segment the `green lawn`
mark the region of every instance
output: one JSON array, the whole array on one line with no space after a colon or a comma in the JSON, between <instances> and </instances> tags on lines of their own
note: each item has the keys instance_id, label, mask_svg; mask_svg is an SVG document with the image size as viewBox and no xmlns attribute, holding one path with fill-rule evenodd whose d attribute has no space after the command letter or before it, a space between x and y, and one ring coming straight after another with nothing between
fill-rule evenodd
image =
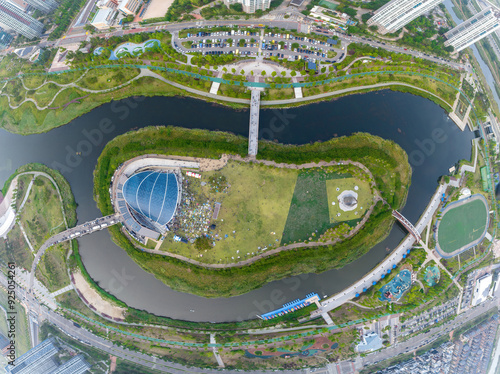
<instances>
[{"instance_id":1,"label":"green lawn","mask_svg":"<svg viewBox=\"0 0 500 374\"><path fill-rule=\"evenodd\" d=\"M329 170L327 171L312 169L299 174L295 188L282 240L282 244L288 244L298 241L311 240L315 237L318 237L328 229L334 226L330 220L326 182L332 180L340 180L347 177L351 177L351 174L338 174Z\"/></svg>"},{"instance_id":2,"label":"green lawn","mask_svg":"<svg viewBox=\"0 0 500 374\"><path fill-rule=\"evenodd\" d=\"M213 202L221 202L221 209L217 220L212 222L218 226L211 234L216 244L212 249L201 253L191 244L176 243L169 237L162 245L162 249L181 254L205 262L235 262L240 255L240 260L262 252L258 249L280 244L298 173L296 170L270 167L232 161L228 165L219 171L206 172L202 173L202 181L207 181L212 175L221 174L225 176L230 186L226 193L212 193L207 185L202 187L199 180L190 179L193 190L198 190L198 194L206 196Z\"/></svg>"},{"instance_id":3,"label":"green lawn","mask_svg":"<svg viewBox=\"0 0 500 374\"><path fill-rule=\"evenodd\" d=\"M34 257L26 242L22 233L18 225L15 225L11 231L7 234L7 240L0 240L0 258L4 263L11 262L15 262L17 266L22 268L29 269L31 268L32 262Z\"/></svg>"},{"instance_id":4,"label":"green lawn","mask_svg":"<svg viewBox=\"0 0 500 374\"><path fill-rule=\"evenodd\" d=\"M66 268L66 258L69 248L69 241L49 248L41 259L36 270L36 278L46 286L51 293L70 284L70 280Z\"/></svg>"},{"instance_id":5,"label":"green lawn","mask_svg":"<svg viewBox=\"0 0 500 374\"><path fill-rule=\"evenodd\" d=\"M43 244L43 242L51 236L66 229L64 223L61 207L61 203L58 196L57 192L51 182L46 178L42 176L38 176L34 182L27 201L21 213L21 222L32 245L37 249Z\"/></svg>"},{"instance_id":6,"label":"green lawn","mask_svg":"<svg viewBox=\"0 0 500 374\"><path fill-rule=\"evenodd\" d=\"M438 243L440 248L447 253L451 253L473 242L482 236L486 228L488 213L487 207L482 200L476 199L465 204L446 210L442 217L438 227Z\"/></svg>"},{"instance_id":7,"label":"green lawn","mask_svg":"<svg viewBox=\"0 0 500 374\"><path fill-rule=\"evenodd\" d=\"M326 185L328 200L330 223L336 223L360 219L366 211L373 203L372 193L370 185L367 181L363 181L356 178L346 178L344 179L334 179L326 181ZM342 192L347 190L351 190L358 194L357 201L358 201L357 208L351 211L342 211L339 206L337 198ZM359 188L356 190L356 186Z\"/></svg>"}]
</instances>

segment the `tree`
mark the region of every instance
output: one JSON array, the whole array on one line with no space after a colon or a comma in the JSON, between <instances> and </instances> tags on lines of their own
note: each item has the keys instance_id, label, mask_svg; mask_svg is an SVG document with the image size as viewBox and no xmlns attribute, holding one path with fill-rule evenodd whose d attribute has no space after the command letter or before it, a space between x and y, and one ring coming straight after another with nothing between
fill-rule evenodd
<instances>
[{"instance_id":1,"label":"tree","mask_svg":"<svg viewBox=\"0 0 500 374\"><path fill-rule=\"evenodd\" d=\"M254 75L254 71L252 70L250 73L251 77L252 76Z\"/></svg>"},{"instance_id":2,"label":"tree","mask_svg":"<svg viewBox=\"0 0 500 374\"><path fill-rule=\"evenodd\" d=\"M262 71L261 75L264 76L266 75L266 72L264 71Z\"/></svg>"},{"instance_id":3,"label":"tree","mask_svg":"<svg viewBox=\"0 0 500 374\"><path fill-rule=\"evenodd\" d=\"M270 74L274 77L276 77L277 74L276 71L274 71Z\"/></svg>"},{"instance_id":4,"label":"tree","mask_svg":"<svg viewBox=\"0 0 500 374\"><path fill-rule=\"evenodd\" d=\"M241 75L244 75L245 73L246 72L242 69L240 72Z\"/></svg>"},{"instance_id":5,"label":"tree","mask_svg":"<svg viewBox=\"0 0 500 374\"><path fill-rule=\"evenodd\" d=\"M234 68L232 68L231 71L234 75L236 73L236 69Z\"/></svg>"},{"instance_id":6,"label":"tree","mask_svg":"<svg viewBox=\"0 0 500 374\"><path fill-rule=\"evenodd\" d=\"M294 70L289 74L293 77L295 77L297 74L295 70Z\"/></svg>"},{"instance_id":7,"label":"tree","mask_svg":"<svg viewBox=\"0 0 500 374\"><path fill-rule=\"evenodd\" d=\"M281 74L284 78L286 75L286 71L282 71Z\"/></svg>"}]
</instances>

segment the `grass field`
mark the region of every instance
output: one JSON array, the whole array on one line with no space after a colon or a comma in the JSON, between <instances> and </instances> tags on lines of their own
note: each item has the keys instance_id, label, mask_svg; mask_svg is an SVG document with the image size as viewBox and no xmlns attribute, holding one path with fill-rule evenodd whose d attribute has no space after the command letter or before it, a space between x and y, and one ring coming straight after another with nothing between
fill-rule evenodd
<instances>
[{"instance_id":1,"label":"grass field","mask_svg":"<svg viewBox=\"0 0 500 374\"><path fill-rule=\"evenodd\" d=\"M6 263L9 262L15 262L17 266L22 267L20 268L30 269L34 258L34 256L28 246L20 229L18 225L15 225L11 231L7 234L7 240L0 240L0 260Z\"/></svg>"},{"instance_id":2,"label":"grass field","mask_svg":"<svg viewBox=\"0 0 500 374\"><path fill-rule=\"evenodd\" d=\"M369 193L362 195L363 207L364 211L370 206L371 194L368 182L353 178L350 174L340 174L335 172L330 169L324 170L312 169L299 174L282 239L282 244L288 244L296 242L317 240L321 234L342 221L348 221L358 219L362 216L361 212L356 216L354 211L347 214L343 211L339 221L337 215L340 210L337 203L333 207L331 203L342 190L353 187L357 185ZM337 187L340 188L340 192L335 191Z\"/></svg>"},{"instance_id":3,"label":"grass field","mask_svg":"<svg viewBox=\"0 0 500 374\"><path fill-rule=\"evenodd\" d=\"M193 190L197 190L198 194L208 196L213 202L217 201L222 203L218 218L214 223L218 226L211 234L215 237L216 244L212 249L202 253L203 257L199 257L200 252L192 245L174 242L170 236L162 245L162 249L177 253L206 262L234 262L240 258L250 257L261 249L271 246L276 246L280 243L298 174L297 170L268 167L259 165L232 161L218 172L203 172L202 181L207 181L212 175L221 174L225 176L229 185L227 193L211 193L208 185L202 186L199 180L189 179Z\"/></svg>"},{"instance_id":4,"label":"grass field","mask_svg":"<svg viewBox=\"0 0 500 374\"><path fill-rule=\"evenodd\" d=\"M485 231L488 215L487 207L482 200L476 199L462 205L454 206L444 212L438 226L438 244L442 251L446 253L451 253L473 242L481 237Z\"/></svg>"},{"instance_id":5,"label":"grass field","mask_svg":"<svg viewBox=\"0 0 500 374\"><path fill-rule=\"evenodd\" d=\"M326 185L328 200L330 223L336 223L360 219L369 207L373 204L372 192L369 184L367 181L363 181L356 178L347 178L343 179L326 180ZM356 209L351 211L342 211L339 206L337 198L340 193L346 190L350 190L356 192L358 196L357 200L358 204ZM357 185L358 190L354 189Z\"/></svg>"},{"instance_id":6,"label":"grass field","mask_svg":"<svg viewBox=\"0 0 500 374\"><path fill-rule=\"evenodd\" d=\"M37 250L47 238L66 229L64 223L61 208L61 204L57 192L51 182L43 176L38 176L34 182L27 201L21 213L21 222L31 243Z\"/></svg>"}]
</instances>

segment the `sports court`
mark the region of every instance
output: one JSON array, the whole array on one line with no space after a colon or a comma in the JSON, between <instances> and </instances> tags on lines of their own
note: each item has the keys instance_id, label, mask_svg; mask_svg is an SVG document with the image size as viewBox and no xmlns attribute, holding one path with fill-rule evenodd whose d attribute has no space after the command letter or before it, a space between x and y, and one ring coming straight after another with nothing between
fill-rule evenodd
<instances>
[{"instance_id":1,"label":"sports court","mask_svg":"<svg viewBox=\"0 0 500 374\"><path fill-rule=\"evenodd\" d=\"M447 258L452 257L480 243L486 233L489 224L488 205L486 199L481 194L476 194L469 197L450 204L443 209L441 219L437 222L436 239L436 249L441 256Z\"/></svg>"}]
</instances>

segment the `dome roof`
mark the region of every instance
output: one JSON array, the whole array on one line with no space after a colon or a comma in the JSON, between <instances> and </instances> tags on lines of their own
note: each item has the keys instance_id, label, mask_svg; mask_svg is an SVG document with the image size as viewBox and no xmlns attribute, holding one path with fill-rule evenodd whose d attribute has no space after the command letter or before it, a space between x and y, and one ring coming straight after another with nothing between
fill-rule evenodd
<instances>
[{"instance_id":1,"label":"dome roof","mask_svg":"<svg viewBox=\"0 0 500 374\"><path fill-rule=\"evenodd\" d=\"M178 197L178 184L176 175L172 173L168 173L149 171L144 171L130 177L123 185L123 194L126 202L133 210L154 222L160 225L165 225L172 219L176 209Z\"/></svg>"}]
</instances>

